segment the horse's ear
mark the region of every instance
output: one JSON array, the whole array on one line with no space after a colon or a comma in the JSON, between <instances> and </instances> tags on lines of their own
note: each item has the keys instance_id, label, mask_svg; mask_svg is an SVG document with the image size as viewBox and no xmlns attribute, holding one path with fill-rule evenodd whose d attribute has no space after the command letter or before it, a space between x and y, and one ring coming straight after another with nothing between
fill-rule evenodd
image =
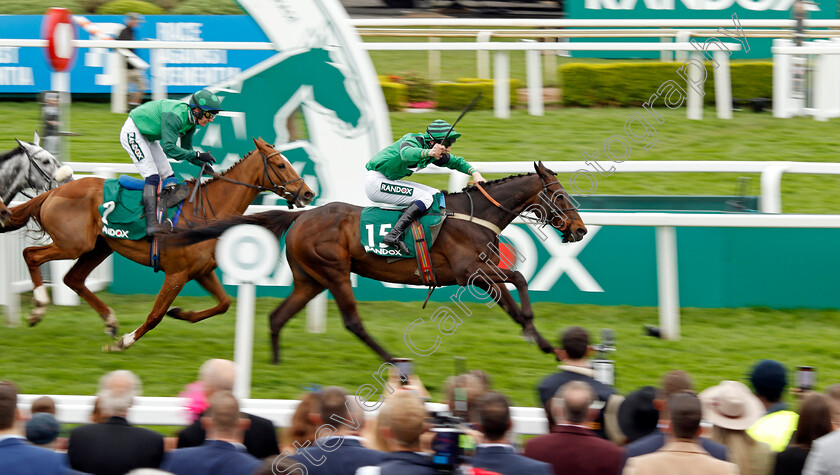
<instances>
[{"instance_id":1,"label":"horse's ear","mask_svg":"<svg viewBox=\"0 0 840 475\"><path fill-rule=\"evenodd\" d=\"M39 135L36 130L34 133L33 143L37 146L40 146L40 139Z\"/></svg>"},{"instance_id":2,"label":"horse's ear","mask_svg":"<svg viewBox=\"0 0 840 475\"><path fill-rule=\"evenodd\" d=\"M534 166L535 172L539 173L540 171L541 162L534 162Z\"/></svg>"}]
</instances>

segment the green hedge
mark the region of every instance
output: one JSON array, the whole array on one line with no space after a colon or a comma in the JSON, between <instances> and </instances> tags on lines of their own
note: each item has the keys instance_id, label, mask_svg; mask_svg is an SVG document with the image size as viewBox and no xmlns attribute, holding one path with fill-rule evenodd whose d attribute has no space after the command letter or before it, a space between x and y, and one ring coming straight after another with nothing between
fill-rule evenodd
<instances>
[{"instance_id":1,"label":"green hedge","mask_svg":"<svg viewBox=\"0 0 840 475\"><path fill-rule=\"evenodd\" d=\"M133 12L145 15L154 15L163 14L164 10L160 7L154 4L140 0L116 0L109 3L107 3L98 8L96 12L98 14L103 14L120 15Z\"/></svg>"},{"instance_id":2,"label":"green hedge","mask_svg":"<svg viewBox=\"0 0 840 475\"><path fill-rule=\"evenodd\" d=\"M563 104L569 106L639 106L648 100L665 81L672 80L685 87L684 80L676 73L683 63L627 63L593 64L570 63L559 67ZM733 98L744 99L763 97L772 97L772 63L768 62L730 63ZM715 99L714 76L714 67L705 62L707 77L704 86L705 95L703 100L708 104L713 104Z\"/></svg>"},{"instance_id":3,"label":"green hedge","mask_svg":"<svg viewBox=\"0 0 840 475\"><path fill-rule=\"evenodd\" d=\"M387 104L390 111L396 111L406 107L408 100L408 88L406 85L392 81L386 76L379 76L380 84Z\"/></svg>"},{"instance_id":4,"label":"green hedge","mask_svg":"<svg viewBox=\"0 0 840 475\"><path fill-rule=\"evenodd\" d=\"M493 109L494 93L494 80L471 78L459 78L457 82L437 82L433 84L438 109L445 110L461 110L475 98L480 91L482 96L473 109ZM510 79L510 95L511 107L517 104L516 90L521 87L521 81L514 79Z\"/></svg>"},{"instance_id":5,"label":"green hedge","mask_svg":"<svg viewBox=\"0 0 840 475\"><path fill-rule=\"evenodd\" d=\"M54 7L66 8L75 13L85 13L83 6L76 0L2 0L0 3L0 14L13 15L44 15L49 8Z\"/></svg>"},{"instance_id":6,"label":"green hedge","mask_svg":"<svg viewBox=\"0 0 840 475\"><path fill-rule=\"evenodd\" d=\"M186 0L176 6L168 12L168 14L179 15L241 15L247 13L233 0L214 0L210 1L202 0Z\"/></svg>"}]
</instances>

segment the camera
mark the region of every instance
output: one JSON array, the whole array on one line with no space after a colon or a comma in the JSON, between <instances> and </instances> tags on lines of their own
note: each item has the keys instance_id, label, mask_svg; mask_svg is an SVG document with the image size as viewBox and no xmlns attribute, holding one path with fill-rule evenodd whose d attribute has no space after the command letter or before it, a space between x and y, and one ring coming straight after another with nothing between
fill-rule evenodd
<instances>
[{"instance_id":1,"label":"camera","mask_svg":"<svg viewBox=\"0 0 840 475\"><path fill-rule=\"evenodd\" d=\"M468 436L463 428L463 420L448 413L442 412L432 412L431 417L431 422L434 426L431 430L434 434L432 445L433 454L432 459L437 474L459 474L461 464L465 462L464 443L463 439Z\"/></svg>"},{"instance_id":2,"label":"camera","mask_svg":"<svg viewBox=\"0 0 840 475\"><path fill-rule=\"evenodd\" d=\"M414 372L413 359L409 358L393 358L393 363L399 372L399 378L402 386L408 385L408 379Z\"/></svg>"},{"instance_id":3,"label":"camera","mask_svg":"<svg viewBox=\"0 0 840 475\"><path fill-rule=\"evenodd\" d=\"M615 334L613 330L609 329L602 329L601 336L601 344L593 345L593 349L597 352L597 358L592 361L592 368L594 372L594 379L608 386L614 386L615 382L615 364L613 360L608 359L608 353L616 351L615 342Z\"/></svg>"},{"instance_id":4,"label":"camera","mask_svg":"<svg viewBox=\"0 0 840 475\"><path fill-rule=\"evenodd\" d=\"M796 375L797 385L801 391L807 391L811 390L815 387L816 383L816 375L815 368L811 366L797 366L797 370Z\"/></svg>"}]
</instances>

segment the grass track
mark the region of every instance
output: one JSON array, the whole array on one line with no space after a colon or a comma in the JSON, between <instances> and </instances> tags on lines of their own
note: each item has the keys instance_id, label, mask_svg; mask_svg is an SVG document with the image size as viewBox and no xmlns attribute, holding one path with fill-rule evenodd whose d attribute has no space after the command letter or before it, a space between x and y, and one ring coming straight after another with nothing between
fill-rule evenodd
<instances>
[{"instance_id":1,"label":"grass track","mask_svg":"<svg viewBox=\"0 0 840 475\"><path fill-rule=\"evenodd\" d=\"M537 327L554 343L558 332L569 325L582 325L598 336L602 327L616 330L618 350L615 354L618 389L625 393L642 385L655 384L667 369L684 368L693 374L699 390L725 379L742 380L752 363L763 358L779 359L792 371L797 364L817 367L819 388L840 381L840 368L833 364L840 355L836 343L840 337L840 312L805 310L779 311L759 308L739 309L682 309L682 340L670 343L641 335L643 323L657 323L657 309L645 307L607 307L540 303L535 305ZM102 323L87 306L53 307L39 327L0 328L0 379L14 380L26 393L93 394L100 374L120 367L135 371L143 379L145 396L173 396L195 378L200 364L209 357L232 358L235 308L220 316L193 325L168 318L125 353L102 353L99 348L109 340L102 332ZM279 300L261 297L257 303L252 397L263 398L295 398L310 384L337 384L352 389L373 381L372 375L382 362L341 324L334 302L330 301L326 334L306 334L303 314L292 320L282 335L283 361L279 367L270 365L266 316ZM480 368L489 371L497 388L508 394L517 405L535 405L534 384L555 368L554 360L521 339L519 329L501 309L469 304L472 314L454 334L444 337L440 348L429 357L414 357L417 371L437 400L444 380L452 372L454 356L466 356L469 369ZM428 321L435 304L422 311L419 303L360 303L360 312L370 333L397 356L412 356L403 340L406 326L420 316ZM102 293L102 298L115 309L125 332L139 325L152 305L153 296L121 296ZM413 332L413 342L419 347L432 347L436 332L431 324ZM209 306L209 298L178 298L176 305L195 309Z\"/></svg>"}]
</instances>

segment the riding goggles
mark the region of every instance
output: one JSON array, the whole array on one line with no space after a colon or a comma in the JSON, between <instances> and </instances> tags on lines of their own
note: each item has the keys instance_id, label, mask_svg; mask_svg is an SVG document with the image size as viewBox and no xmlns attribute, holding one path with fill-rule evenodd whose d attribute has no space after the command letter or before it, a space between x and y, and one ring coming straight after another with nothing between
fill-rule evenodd
<instances>
[{"instance_id":1,"label":"riding goggles","mask_svg":"<svg viewBox=\"0 0 840 475\"><path fill-rule=\"evenodd\" d=\"M200 115L204 114L203 115L203 117L209 119L215 117L218 113L218 111L210 111L200 110Z\"/></svg>"}]
</instances>

